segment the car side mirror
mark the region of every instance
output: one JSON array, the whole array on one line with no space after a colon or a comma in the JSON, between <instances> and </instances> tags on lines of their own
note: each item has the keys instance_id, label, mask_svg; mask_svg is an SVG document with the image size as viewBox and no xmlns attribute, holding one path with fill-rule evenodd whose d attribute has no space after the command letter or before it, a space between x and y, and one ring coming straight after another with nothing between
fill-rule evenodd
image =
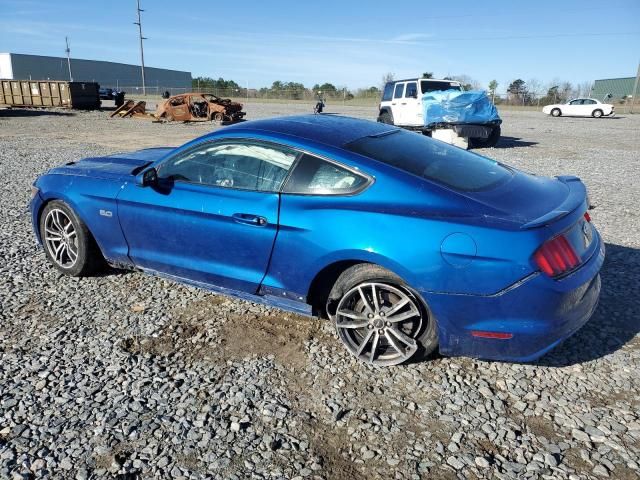
<instances>
[{"instance_id":1,"label":"car side mirror","mask_svg":"<svg viewBox=\"0 0 640 480\"><path fill-rule=\"evenodd\" d=\"M158 181L158 177L157 170L153 167L146 170L136 177L136 182L138 186L144 187L153 186L157 185Z\"/></svg>"}]
</instances>

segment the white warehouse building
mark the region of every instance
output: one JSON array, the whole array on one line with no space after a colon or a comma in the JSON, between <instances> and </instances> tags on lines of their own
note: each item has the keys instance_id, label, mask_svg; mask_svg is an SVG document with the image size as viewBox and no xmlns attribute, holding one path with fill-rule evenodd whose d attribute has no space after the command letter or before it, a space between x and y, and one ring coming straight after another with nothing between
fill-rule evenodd
<instances>
[{"instance_id":1,"label":"white warehouse building","mask_svg":"<svg viewBox=\"0 0 640 480\"><path fill-rule=\"evenodd\" d=\"M62 80L69 81L69 71L66 57L57 57L11 53L0 53L0 79ZM78 59L71 58L71 68L73 80L79 82L97 82L103 87L118 88L129 91L138 89L142 86L140 66L106 61ZM191 72L149 67L145 67L145 83L148 90L190 90L192 83Z\"/></svg>"}]
</instances>

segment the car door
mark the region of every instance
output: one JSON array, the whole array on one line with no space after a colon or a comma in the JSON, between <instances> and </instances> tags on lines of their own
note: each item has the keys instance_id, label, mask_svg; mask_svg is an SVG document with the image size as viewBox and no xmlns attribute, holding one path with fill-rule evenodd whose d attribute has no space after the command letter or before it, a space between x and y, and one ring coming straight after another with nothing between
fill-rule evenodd
<instances>
[{"instance_id":1,"label":"car door","mask_svg":"<svg viewBox=\"0 0 640 480\"><path fill-rule=\"evenodd\" d=\"M129 257L136 266L195 281L239 291L255 293L267 269L278 226L279 204L279 190L297 155L294 151L268 143L249 140L228 140L201 143L166 160L157 167L158 181L156 185L143 187L131 182L125 185L117 200L120 223L129 247Z\"/></svg>"},{"instance_id":2,"label":"car door","mask_svg":"<svg viewBox=\"0 0 640 480\"><path fill-rule=\"evenodd\" d=\"M574 99L569 102L562 110L563 114L567 115L578 116L583 115L583 110L584 108L582 104L584 99Z\"/></svg>"},{"instance_id":3,"label":"car door","mask_svg":"<svg viewBox=\"0 0 640 480\"><path fill-rule=\"evenodd\" d=\"M413 81L409 82L406 82L405 89L401 105L402 124L405 125L419 126L423 125L422 103L418 93L418 85L417 81Z\"/></svg>"},{"instance_id":4,"label":"car door","mask_svg":"<svg viewBox=\"0 0 640 480\"><path fill-rule=\"evenodd\" d=\"M403 119L403 107L402 103L404 94L405 84L404 82L400 82L395 84L392 102L391 103L391 107L394 123L396 125L402 125Z\"/></svg>"},{"instance_id":5,"label":"car door","mask_svg":"<svg viewBox=\"0 0 640 480\"><path fill-rule=\"evenodd\" d=\"M190 97L185 95L186 96L181 96L175 97L169 100L169 105L170 113L174 120L179 121L186 121L191 119L191 114L189 109L189 105Z\"/></svg>"},{"instance_id":6,"label":"car door","mask_svg":"<svg viewBox=\"0 0 640 480\"><path fill-rule=\"evenodd\" d=\"M583 111L582 115L588 116L592 115L594 110L599 109L603 111L603 113L606 113L604 108L603 107L602 109L603 105L598 105L596 101L592 99L584 99L583 102L583 107L584 111Z\"/></svg>"}]
</instances>

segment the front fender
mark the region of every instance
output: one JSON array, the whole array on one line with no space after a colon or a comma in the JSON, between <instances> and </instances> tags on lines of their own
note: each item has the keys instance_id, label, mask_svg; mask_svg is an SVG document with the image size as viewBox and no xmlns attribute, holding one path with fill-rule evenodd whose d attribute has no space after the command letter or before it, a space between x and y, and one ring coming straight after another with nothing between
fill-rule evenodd
<instances>
[{"instance_id":1,"label":"front fender","mask_svg":"<svg viewBox=\"0 0 640 480\"><path fill-rule=\"evenodd\" d=\"M128 256L128 247L118 220L116 198L121 188L121 183L108 180L68 175L47 174L39 178L36 184L40 191L41 205L32 204L32 222L39 238L38 218L45 204L53 200L61 200L67 204L85 224L93 236L103 255L108 261L116 263L130 263Z\"/></svg>"}]
</instances>

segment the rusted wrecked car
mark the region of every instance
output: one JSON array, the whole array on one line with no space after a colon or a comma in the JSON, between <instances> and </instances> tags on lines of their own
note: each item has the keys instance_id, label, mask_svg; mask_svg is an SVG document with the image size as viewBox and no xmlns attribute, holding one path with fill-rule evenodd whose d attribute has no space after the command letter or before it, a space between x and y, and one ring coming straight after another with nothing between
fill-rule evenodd
<instances>
[{"instance_id":1,"label":"rusted wrecked car","mask_svg":"<svg viewBox=\"0 0 640 480\"><path fill-rule=\"evenodd\" d=\"M200 93L187 93L173 96L159 104L154 117L168 121L215 121L220 123L225 122L235 122L240 120L247 114L242 111L243 105L230 99L223 99L212 94Z\"/></svg>"}]
</instances>

